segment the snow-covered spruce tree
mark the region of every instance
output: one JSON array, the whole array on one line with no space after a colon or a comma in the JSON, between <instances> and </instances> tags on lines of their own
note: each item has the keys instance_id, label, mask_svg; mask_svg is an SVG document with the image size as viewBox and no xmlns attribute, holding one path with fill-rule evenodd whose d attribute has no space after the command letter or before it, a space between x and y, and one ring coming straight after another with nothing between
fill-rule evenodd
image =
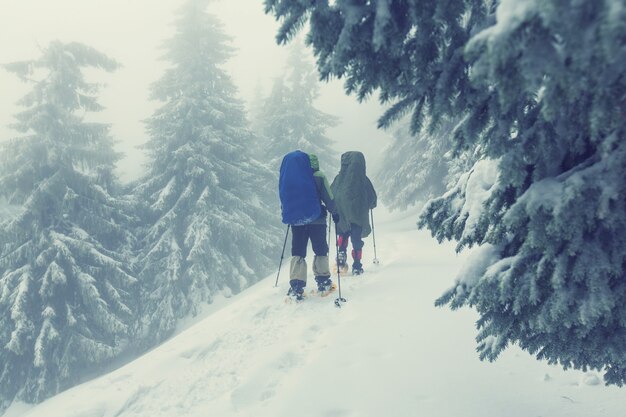
<instances>
[{"instance_id":1,"label":"snow-covered spruce tree","mask_svg":"<svg viewBox=\"0 0 626 417\"><path fill-rule=\"evenodd\" d=\"M383 0L360 3L338 0L332 5L284 0L266 0L267 9L285 20L278 39L284 42L310 17L311 31L307 40L314 46L321 74L346 76L348 91L356 91L361 99L378 87L383 101L396 100L380 122L382 126L410 109L415 129L426 113L436 125L443 115L464 117L454 136L457 146L479 150L485 158L461 178L459 185L426 207L419 224L428 227L438 239L457 239L461 248L479 244L478 257L456 285L437 302L457 307L470 304L480 312L478 346L481 357L493 360L507 345L515 343L540 358L568 367L605 369L605 382L620 385L626 382L626 188L624 177L626 165L626 48L626 10L621 0L587 1L498 1L400 2Z\"/></svg>"},{"instance_id":2,"label":"snow-covered spruce tree","mask_svg":"<svg viewBox=\"0 0 626 417\"><path fill-rule=\"evenodd\" d=\"M317 109L314 102L319 93L319 87L314 65L307 58L303 45L296 43L290 47L287 63L287 69L283 77L275 79L271 92L260 115L260 119L257 125L261 126L261 132L266 140L264 155L269 162L272 169L277 173L283 156L287 153L297 149L318 155L321 162L321 169L326 172L337 172L339 165L339 159L332 147L332 140L326 136L327 129L337 125L338 119Z\"/></svg>"},{"instance_id":3,"label":"snow-covered spruce tree","mask_svg":"<svg viewBox=\"0 0 626 417\"><path fill-rule=\"evenodd\" d=\"M5 404L15 398L28 402L38 402L80 381L83 376L93 372L126 349L133 328L136 279L130 274L127 250L133 239L128 233L130 220L125 203L115 197L116 185L112 171L118 156L114 151L108 125L85 121L85 113L102 110L97 100L98 85L85 81L82 70L88 66L111 72L118 66L113 60L84 44L52 42L36 60L8 64L4 67L35 86L19 103L26 109L16 115L17 122L14 127L25 135L4 144L0 158L3 174L0 178L0 194L10 205L22 207L17 214L0 224L0 398Z\"/></svg>"},{"instance_id":4,"label":"snow-covered spruce tree","mask_svg":"<svg viewBox=\"0 0 626 417\"><path fill-rule=\"evenodd\" d=\"M288 107L287 103L287 99L289 92L282 77L278 77L273 80L270 92L266 97L262 97L256 111L251 114L252 122L262 140L259 144L259 152L264 158L269 159L268 163L276 172L277 177L281 159L281 152L285 152L285 150L298 145L295 143L287 143L291 140L290 129L287 118ZM280 150L275 149L276 145L280 145Z\"/></svg>"},{"instance_id":5,"label":"snow-covered spruce tree","mask_svg":"<svg viewBox=\"0 0 626 417\"><path fill-rule=\"evenodd\" d=\"M253 98L248 104L248 111L250 122L250 129L254 131L258 137L261 133L262 127L259 123L261 119L260 115L263 112L266 105L265 100L263 87L260 81L258 79L253 93ZM260 151L261 149L264 153L264 147L259 147ZM259 142L263 142L262 140Z\"/></svg>"},{"instance_id":6,"label":"snow-covered spruce tree","mask_svg":"<svg viewBox=\"0 0 626 417\"><path fill-rule=\"evenodd\" d=\"M449 121L444 122L433 133L424 128L417 134L412 134L410 130L410 121L405 117L393 131L393 141L385 151L382 168L379 172L378 178L380 185L380 198L391 208L405 209L410 206L417 205L422 205L432 198L440 196L449 188L457 182L459 176L471 166L472 155L467 152L457 155L453 149L452 132L455 125Z\"/></svg>"},{"instance_id":7,"label":"snow-covered spruce tree","mask_svg":"<svg viewBox=\"0 0 626 417\"><path fill-rule=\"evenodd\" d=\"M178 12L175 35L165 44L165 57L172 65L152 87L152 97L164 103L147 121L150 139L147 145L152 160L148 174L135 190L137 195L149 205L142 245L143 251L139 260L142 295L142 334L148 344L162 340L170 335L179 319L196 312L201 303L212 301L215 295L235 293L268 274L275 267L280 254L281 234L279 213L269 208L277 200L275 181L267 168L257 160L251 149L255 138L248 128L242 102L236 98L236 89L227 73L221 67L233 52L217 18L206 12L206 0L190 0Z\"/></svg>"}]
</instances>

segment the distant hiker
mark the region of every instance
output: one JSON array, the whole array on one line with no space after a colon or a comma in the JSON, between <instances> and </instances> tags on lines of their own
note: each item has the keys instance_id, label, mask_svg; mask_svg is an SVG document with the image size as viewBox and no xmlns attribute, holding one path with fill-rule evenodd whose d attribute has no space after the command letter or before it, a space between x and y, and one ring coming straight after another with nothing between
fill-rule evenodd
<instances>
[{"instance_id":1,"label":"distant hiker","mask_svg":"<svg viewBox=\"0 0 626 417\"><path fill-rule=\"evenodd\" d=\"M352 273L356 275L363 273L363 267L361 262L364 243L362 239L370 234L371 230L369 219L369 211L377 206L377 196L371 181L366 175L366 167L364 155L360 152L353 151L342 154L340 172L335 178L331 186L340 219L337 224L339 253L338 254L338 267L347 269L347 253L348 240L350 236L352 243Z\"/></svg>"},{"instance_id":2,"label":"distant hiker","mask_svg":"<svg viewBox=\"0 0 626 417\"><path fill-rule=\"evenodd\" d=\"M317 156L313 154L307 154L298 150L285 155L281 163L279 183L279 190L283 223L291 225L292 229L292 256L290 268L290 288L288 295L293 296L298 300L302 300L307 278L306 250L310 238L314 254L313 271L319 292L328 292L334 288L330 276L329 260L328 255L329 250L326 238L326 216L329 211L336 224L339 220L332 193L325 176L319 169L319 164Z\"/></svg>"}]
</instances>

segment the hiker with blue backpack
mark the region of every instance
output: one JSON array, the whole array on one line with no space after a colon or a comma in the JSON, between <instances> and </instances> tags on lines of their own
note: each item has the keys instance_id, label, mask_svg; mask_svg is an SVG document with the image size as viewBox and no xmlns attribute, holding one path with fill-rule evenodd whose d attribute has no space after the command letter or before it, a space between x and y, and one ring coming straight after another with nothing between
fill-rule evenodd
<instances>
[{"instance_id":1,"label":"hiker with blue backpack","mask_svg":"<svg viewBox=\"0 0 626 417\"><path fill-rule=\"evenodd\" d=\"M331 188L340 217L339 221L336 225L339 236L337 244L339 249L337 259L338 267L347 272L347 254L348 238L352 243L352 275L359 275L364 272L361 260L364 243L362 239L368 236L372 230L369 219L370 212L377 206L377 196L371 181L366 175L366 167L364 155L360 152L351 151L342 154L340 171L333 181Z\"/></svg>"},{"instance_id":2,"label":"hiker with blue backpack","mask_svg":"<svg viewBox=\"0 0 626 417\"><path fill-rule=\"evenodd\" d=\"M290 266L290 287L288 295L293 297L298 301L303 300L307 279L307 272L306 253L309 239L313 248L314 256L312 268L318 290L322 294L328 293L334 289L329 264L329 250L326 237L327 213L330 212L335 223L339 222L339 215L336 209L331 189L325 176L319 169L319 162L317 156L297 150L285 155L281 163L279 183L279 192L281 204L282 222L290 226L292 230L292 256Z\"/></svg>"}]
</instances>

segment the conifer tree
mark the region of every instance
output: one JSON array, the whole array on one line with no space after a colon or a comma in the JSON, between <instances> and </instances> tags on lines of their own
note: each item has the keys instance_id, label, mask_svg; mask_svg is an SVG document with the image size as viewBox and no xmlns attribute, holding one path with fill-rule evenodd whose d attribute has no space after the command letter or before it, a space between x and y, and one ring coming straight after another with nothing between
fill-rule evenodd
<instances>
[{"instance_id":1,"label":"conifer tree","mask_svg":"<svg viewBox=\"0 0 626 417\"><path fill-rule=\"evenodd\" d=\"M423 129L417 134L411 134L410 121L405 117L393 131L393 142L388 146L382 159L382 167L379 172L380 194L381 199L392 209L396 208L405 209L410 206L417 205L422 205L432 198L442 195L445 191L456 183L460 175L465 172L471 167L472 157L468 152L457 155L454 148L452 131L455 125L451 120L445 122L433 132Z\"/></svg>"},{"instance_id":2,"label":"conifer tree","mask_svg":"<svg viewBox=\"0 0 626 417\"><path fill-rule=\"evenodd\" d=\"M236 96L236 89L227 73L221 67L233 53L219 20L206 11L207 0L189 0L178 11L175 34L165 45L165 59L172 65L152 87L152 97L163 103L147 121L150 139L147 145L151 158L151 168L135 192L148 206L145 229L142 235L142 253L139 260L142 295L142 335L149 344L171 335L178 319L196 313L202 303L212 301L216 295L236 293L267 274L275 265L280 243L279 214L269 208L277 199L273 177L264 165L256 159L252 149L255 137L248 129L243 104Z\"/></svg>"},{"instance_id":3,"label":"conifer tree","mask_svg":"<svg viewBox=\"0 0 626 417\"><path fill-rule=\"evenodd\" d=\"M439 240L456 239L460 249L478 244L477 257L455 285L437 303L458 307L470 304L480 313L478 341L479 356L491 360L512 343L544 359L567 367L604 369L607 383L626 384L626 183L623 179L626 169L626 48L626 11L622 0L585 1L469 0L430 2L382 0L363 2L344 0L305 3L294 0L265 0L266 10L284 21L277 40L285 43L308 19L311 29L307 39L315 51L321 76L345 76L347 90L362 99L378 89L381 100L392 105L379 121L382 127L410 112L413 132L418 132L426 119L434 131L445 116L463 118L454 133L455 146L483 158L461 177L458 184L426 207L420 220Z\"/></svg>"},{"instance_id":4,"label":"conifer tree","mask_svg":"<svg viewBox=\"0 0 626 417\"><path fill-rule=\"evenodd\" d=\"M97 100L98 85L85 81L83 68L96 68L110 72L118 66L115 62L98 51L79 43L62 43L57 41L50 44L38 59L5 65L6 69L33 85L33 89L18 102L26 108L17 114L15 128L24 135L4 144L0 157L0 195L11 207L20 207L0 225L0 394L5 403L15 398L28 402L37 402L78 382L88 372L93 372L126 349L132 335L136 282L130 271L128 249L133 242L129 231L131 222L126 203L114 196L118 190L112 171L118 156L113 149L108 125L85 121L85 114L102 110Z\"/></svg>"},{"instance_id":5,"label":"conifer tree","mask_svg":"<svg viewBox=\"0 0 626 417\"><path fill-rule=\"evenodd\" d=\"M253 97L250 103L249 102L248 112L250 120L250 127L257 136L261 136L262 127L260 124L261 119L261 115L266 105L265 100L263 88L261 83L258 79L253 93Z\"/></svg>"},{"instance_id":6,"label":"conifer tree","mask_svg":"<svg viewBox=\"0 0 626 417\"><path fill-rule=\"evenodd\" d=\"M304 47L297 42L290 49L287 62L287 69L283 77L275 79L270 93L260 114L260 119L257 124L261 127L261 132L267 141L265 146L264 153L272 168L277 173L284 155L297 149L318 155L322 163L322 170L337 170L339 166L339 159L332 147L332 140L327 137L326 130L336 125L338 119L317 109L314 102L320 92L314 66L306 57Z\"/></svg>"}]
</instances>

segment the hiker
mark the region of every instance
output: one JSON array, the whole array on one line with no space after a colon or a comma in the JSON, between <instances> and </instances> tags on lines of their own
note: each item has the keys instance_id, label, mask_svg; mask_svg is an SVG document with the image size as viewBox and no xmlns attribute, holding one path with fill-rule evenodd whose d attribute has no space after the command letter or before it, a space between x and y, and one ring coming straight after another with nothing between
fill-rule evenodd
<instances>
[{"instance_id":1,"label":"hiker","mask_svg":"<svg viewBox=\"0 0 626 417\"><path fill-rule=\"evenodd\" d=\"M315 255L313 261L313 270L319 293L331 292L334 288L331 278L328 255L329 251L326 236L326 216L329 211L335 223L339 222L339 216L336 210L332 193L325 176L319 169L319 164L317 156L299 151L295 151L286 155L283 159L280 170L279 190L281 202L282 222L292 226L292 255L290 267L290 288L288 295L295 297L298 301L302 300L307 278L306 252L309 238Z\"/></svg>"},{"instance_id":2,"label":"hiker","mask_svg":"<svg viewBox=\"0 0 626 417\"><path fill-rule=\"evenodd\" d=\"M340 217L337 227L339 252L337 261L338 267L347 270L347 255L348 237L352 243L352 256L353 260L352 272L355 276L364 273L361 261L364 243L362 239L368 236L371 231L369 219L369 211L377 206L377 196L371 181L366 175L366 167L364 155L360 152L352 151L342 154L340 171L333 181L331 188Z\"/></svg>"}]
</instances>

